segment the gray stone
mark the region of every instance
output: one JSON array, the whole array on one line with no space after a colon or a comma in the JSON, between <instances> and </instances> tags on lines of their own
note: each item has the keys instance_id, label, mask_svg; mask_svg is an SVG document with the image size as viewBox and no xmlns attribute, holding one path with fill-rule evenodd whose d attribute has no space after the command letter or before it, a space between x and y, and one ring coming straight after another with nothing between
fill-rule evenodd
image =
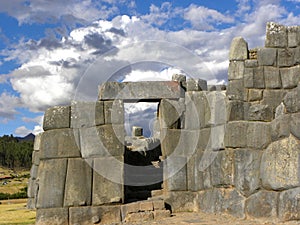
<instances>
[{"instance_id":1,"label":"gray stone","mask_svg":"<svg viewBox=\"0 0 300 225\"><path fill-rule=\"evenodd\" d=\"M268 47L287 47L288 43L287 30L285 26L272 22L268 22L266 28L266 35L265 46Z\"/></svg>"},{"instance_id":2,"label":"gray stone","mask_svg":"<svg viewBox=\"0 0 300 225\"><path fill-rule=\"evenodd\" d=\"M35 165L39 165L40 159L40 151L33 151L32 154L32 164Z\"/></svg>"},{"instance_id":3,"label":"gray stone","mask_svg":"<svg viewBox=\"0 0 300 225\"><path fill-rule=\"evenodd\" d=\"M138 212L132 213L127 215L124 221L124 222L128 223L135 222L137 223L138 222L140 223L148 221L152 221L154 218L153 212L149 212L150 211L146 212Z\"/></svg>"},{"instance_id":4,"label":"gray stone","mask_svg":"<svg viewBox=\"0 0 300 225\"><path fill-rule=\"evenodd\" d=\"M232 121L234 122L230 122L226 125L225 138L225 146L228 147L237 148L241 148L246 147L247 143L247 138L248 132L247 134L248 123L243 121Z\"/></svg>"},{"instance_id":5,"label":"gray stone","mask_svg":"<svg viewBox=\"0 0 300 225\"><path fill-rule=\"evenodd\" d=\"M223 151L219 151L215 158L212 162L210 166L211 182L211 184L215 187L229 187L233 185L233 151L227 150Z\"/></svg>"},{"instance_id":6,"label":"gray stone","mask_svg":"<svg viewBox=\"0 0 300 225\"><path fill-rule=\"evenodd\" d=\"M186 76L181 74L173 74L172 77L172 81L176 81L181 83L181 84L186 82Z\"/></svg>"},{"instance_id":7,"label":"gray stone","mask_svg":"<svg viewBox=\"0 0 300 225\"><path fill-rule=\"evenodd\" d=\"M78 157L82 156L80 154L78 130L74 129L69 129L68 128L64 129L50 130L43 133L41 142L40 159L58 158L73 157Z\"/></svg>"},{"instance_id":8,"label":"gray stone","mask_svg":"<svg viewBox=\"0 0 300 225\"><path fill-rule=\"evenodd\" d=\"M299 65L300 63L300 47L296 47L294 50L294 65Z\"/></svg>"},{"instance_id":9,"label":"gray stone","mask_svg":"<svg viewBox=\"0 0 300 225\"><path fill-rule=\"evenodd\" d=\"M288 89L293 88L297 86L300 79L299 77L300 71L300 65L288 68L282 68L281 67L280 72L282 83L283 88L284 88Z\"/></svg>"},{"instance_id":10,"label":"gray stone","mask_svg":"<svg viewBox=\"0 0 300 225\"><path fill-rule=\"evenodd\" d=\"M278 105L280 105L283 100L286 93L286 91L281 89L279 90L264 90L263 95L263 99L260 103L264 105L269 105L269 106L272 110L274 114L276 109Z\"/></svg>"},{"instance_id":11,"label":"gray stone","mask_svg":"<svg viewBox=\"0 0 300 225\"><path fill-rule=\"evenodd\" d=\"M268 67L264 67L264 72L265 82L266 88L270 89L274 89L281 88L281 81L279 71L279 69L275 67L271 67L267 66Z\"/></svg>"},{"instance_id":12,"label":"gray stone","mask_svg":"<svg viewBox=\"0 0 300 225\"><path fill-rule=\"evenodd\" d=\"M264 67L262 66L258 66L260 67L250 68L245 68L244 77L244 87L249 88L254 88L261 89L265 88L264 70Z\"/></svg>"},{"instance_id":13,"label":"gray stone","mask_svg":"<svg viewBox=\"0 0 300 225\"><path fill-rule=\"evenodd\" d=\"M104 124L104 109L103 102L99 101L95 102L77 102L73 101L71 104L71 128L75 128L90 127Z\"/></svg>"},{"instance_id":14,"label":"gray stone","mask_svg":"<svg viewBox=\"0 0 300 225\"><path fill-rule=\"evenodd\" d=\"M300 113L294 113L296 114L291 114L290 127L291 133L296 137L299 139L300 139ZM287 119L286 122L287 123L288 123Z\"/></svg>"},{"instance_id":15,"label":"gray stone","mask_svg":"<svg viewBox=\"0 0 300 225\"><path fill-rule=\"evenodd\" d=\"M28 197L27 201L26 208L32 210L36 209L36 198L32 198Z\"/></svg>"},{"instance_id":16,"label":"gray stone","mask_svg":"<svg viewBox=\"0 0 300 225\"><path fill-rule=\"evenodd\" d=\"M221 212L230 214L235 217L240 218L245 218L245 199L239 192L234 189L223 189L222 201L222 205Z\"/></svg>"},{"instance_id":17,"label":"gray stone","mask_svg":"<svg viewBox=\"0 0 300 225\"><path fill-rule=\"evenodd\" d=\"M115 157L108 157L104 158L95 158L93 166L93 182L92 205L99 205L112 203L116 203L124 201L124 192L123 188L124 180L123 175L124 171L123 169L124 163L123 157L113 158Z\"/></svg>"},{"instance_id":18,"label":"gray stone","mask_svg":"<svg viewBox=\"0 0 300 225\"><path fill-rule=\"evenodd\" d=\"M35 151L39 151L41 147L41 141L42 133L38 133L40 134L36 134L34 140L34 145L33 150Z\"/></svg>"},{"instance_id":19,"label":"gray stone","mask_svg":"<svg viewBox=\"0 0 300 225\"><path fill-rule=\"evenodd\" d=\"M271 108L267 105L257 104L253 104L255 105L251 105L248 112L248 120L253 121L271 121L273 118L273 112Z\"/></svg>"},{"instance_id":20,"label":"gray stone","mask_svg":"<svg viewBox=\"0 0 300 225\"><path fill-rule=\"evenodd\" d=\"M43 127L44 131L55 129L68 128L70 127L70 106L56 106L46 110L44 117L43 123Z\"/></svg>"},{"instance_id":21,"label":"gray stone","mask_svg":"<svg viewBox=\"0 0 300 225\"><path fill-rule=\"evenodd\" d=\"M258 101L262 100L263 94L262 95L263 91L259 89L249 89L248 96L248 101Z\"/></svg>"},{"instance_id":22,"label":"gray stone","mask_svg":"<svg viewBox=\"0 0 300 225\"><path fill-rule=\"evenodd\" d=\"M288 47L296 47L300 45L300 30L298 26L289 26L287 27L288 39Z\"/></svg>"},{"instance_id":23,"label":"gray stone","mask_svg":"<svg viewBox=\"0 0 300 225\"><path fill-rule=\"evenodd\" d=\"M242 120L244 119L244 102L242 101L228 101L226 105L227 109L227 121L231 121Z\"/></svg>"},{"instance_id":24,"label":"gray stone","mask_svg":"<svg viewBox=\"0 0 300 225\"><path fill-rule=\"evenodd\" d=\"M233 80L229 81L229 83L227 89L227 95L230 100L243 100L244 98L244 88L243 79L238 79L240 80Z\"/></svg>"},{"instance_id":25,"label":"gray stone","mask_svg":"<svg viewBox=\"0 0 300 225\"><path fill-rule=\"evenodd\" d=\"M270 123L260 122L249 122L247 129L247 132L245 137L247 138L247 147L255 149L261 150L265 148L270 144L271 140L271 134ZM240 136L240 138L242 137L244 136Z\"/></svg>"},{"instance_id":26,"label":"gray stone","mask_svg":"<svg viewBox=\"0 0 300 225\"><path fill-rule=\"evenodd\" d=\"M232 40L229 53L229 60L244 60L248 59L248 45L246 41L241 37L236 37Z\"/></svg>"},{"instance_id":27,"label":"gray stone","mask_svg":"<svg viewBox=\"0 0 300 225\"><path fill-rule=\"evenodd\" d=\"M278 58L277 63L278 67L285 67L292 66L294 65L295 57L295 49L291 48L284 48L282 49L278 49Z\"/></svg>"},{"instance_id":28,"label":"gray stone","mask_svg":"<svg viewBox=\"0 0 300 225\"><path fill-rule=\"evenodd\" d=\"M122 100L119 100L117 99L113 101L105 101L104 104L105 124L124 124L124 105Z\"/></svg>"},{"instance_id":29,"label":"gray stone","mask_svg":"<svg viewBox=\"0 0 300 225\"><path fill-rule=\"evenodd\" d=\"M187 159L186 157L172 156L173 157L168 157L164 162L164 189L168 191L186 191L187 189Z\"/></svg>"},{"instance_id":30,"label":"gray stone","mask_svg":"<svg viewBox=\"0 0 300 225\"><path fill-rule=\"evenodd\" d=\"M286 112L286 108L284 104L283 103L282 101L279 106L276 107L275 112L275 118L279 117L280 116L285 114Z\"/></svg>"},{"instance_id":31,"label":"gray stone","mask_svg":"<svg viewBox=\"0 0 300 225\"><path fill-rule=\"evenodd\" d=\"M182 118L185 110L185 106L184 102L180 101L164 99L162 99L159 106L159 114L160 124L161 128L172 128L177 129L175 128L180 128Z\"/></svg>"},{"instance_id":32,"label":"gray stone","mask_svg":"<svg viewBox=\"0 0 300 225\"><path fill-rule=\"evenodd\" d=\"M246 201L246 205L245 209L248 216L256 218L276 218L277 216L277 204L279 192L275 192L265 191L264 190L256 193L250 196Z\"/></svg>"},{"instance_id":33,"label":"gray stone","mask_svg":"<svg viewBox=\"0 0 300 225\"><path fill-rule=\"evenodd\" d=\"M227 120L226 115L226 95L225 91L218 91L214 92L209 92L206 96L208 103L207 111L205 112L206 116L206 118L209 118L206 125L212 127L216 126L223 125L225 124Z\"/></svg>"},{"instance_id":34,"label":"gray stone","mask_svg":"<svg viewBox=\"0 0 300 225\"><path fill-rule=\"evenodd\" d=\"M143 99L154 100L158 100L164 98L173 99L177 99L183 97L185 91L181 87L179 83L174 81L147 81L143 82L126 82L122 83L114 82L106 82L99 87L99 100L113 100L117 99L134 100L134 101Z\"/></svg>"},{"instance_id":35,"label":"gray stone","mask_svg":"<svg viewBox=\"0 0 300 225\"><path fill-rule=\"evenodd\" d=\"M36 225L69 225L69 213L68 208L52 208L50 209L37 209L36 218Z\"/></svg>"},{"instance_id":36,"label":"gray stone","mask_svg":"<svg viewBox=\"0 0 300 225\"><path fill-rule=\"evenodd\" d=\"M200 79L191 79L191 78L187 80L187 91L207 91L207 81Z\"/></svg>"},{"instance_id":37,"label":"gray stone","mask_svg":"<svg viewBox=\"0 0 300 225\"><path fill-rule=\"evenodd\" d=\"M300 111L300 85L298 85L298 86L286 94L283 99L283 102L286 108L286 111L289 113L294 113Z\"/></svg>"},{"instance_id":38,"label":"gray stone","mask_svg":"<svg viewBox=\"0 0 300 225\"><path fill-rule=\"evenodd\" d=\"M168 193L165 198L165 202L169 205L171 206L172 213L181 212L194 212L196 207L194 203L194 199L196 198L196 193L192 192L187 192L177 191L175 192L168 192Z\"/></svg>"},{"instance_id":39,"label":"gray stone","mask_svg":"<svg viewBox=\"0 0 300 225\"><path fill-rule=\"evenodd\" d=\"M238 191L247 197L257 191L260 187L259 171L262 152L260 151L245 149L234 150L234 185Z\"/></svg>"},{"instance_id":40,"label":"gray stone","mask_svg":"<svg viewBox=\"0 0 300 225\"><path fill-rule=\"evenodd\" d=\"M31 178L28 180L28 184L27 195L29 198L35 198L37 197L38 189L38 185L37 180Z\"/></svg>"},{"instance_id":41,"label":"gray stone","mask_svg":"<svg viewBox=\"0 0 300 225\"><path fill-rule=\"evenodd\" d=\"M51 160L45 160L41 161L39 168L39 188L37 202L37 208L57 208L63 206L64 194L65 182L67 170L67 159L53 159Z\"/></svg>"},{"instance_id":42,"label":"gray stone","mask_svg":"<svg viewBox=\"0 0 300 225\"><path fill-rule=\"evenodd\" d=\"M222 193L221 189L214 188L212 189L207 190L199 192L198 193L198 194L196 202L197 205L200 210L209 213L220 213L222 208Z\"/></svg>"},{"instance_id":43,"label":"gray stone","mask_svg":"<svg viewBox=\"0 0 300 225\"><path fill-rule=\"evenodd\" d=\"M300 189L298 186L297 188L288 190L281 192L279 196L278 211L278 216L280 220L284 221L295 220L299 220L300 218L300 205L299 203Z\"/></svg>"},{"instance_id":44,"label":"gray stone","mask_svg":"<svg viewBox=\"0 0 300 225\"><path fill-rule=\"evenodd\" d=\"M74 225L77 224L83 225L98 224L117 224L121 222L121 219L120 206L115 205L117 206L97 206L89 207L91 206L85 207L71 207L69 211L70 217L70 224Z\"/></svg>"},{"instance_id":45,"label":"gray stone","mask_svg":"<svg viewBox=\"0 0 300 225\"><path fill-rule=\"evenodd\" d=\"M83 158L95 157L114 156L122 156L124 153L124 144L125 132L124 125L117 125L107 124L109 125L104 125L96 127L84 128L80 129L80 137L81 153Z\"/></svg>"},{"instance_id":46,"label":"gray stone","mask_svg":"<svg viewBox=\"0 0 300 225\"><path fill-rule=\"evenodd\" d=\"M290 115L288 114L283 114L274 119L271 123L271 136L273 141L288 137L290 134L290 120L291 122Z\"/></svg>"},{"instance_id":47,"label":"gray stone","mask_svg":"<svg viewBox=\"0 0 300 225\"><path fill-rule=\"evenodd\" d=\"M91 161L89 164L86 160L78 158L80 159L68 159L68 167L65 188L64 203L64 207L76 206L89 205L91 204L91 195L92 173L92 166Z\"/></svg>"},{"instance_id":48,"label":"gray stone","mask_svg":"<svg viewBox=\"0 0 300 225\"><path fill-rule=\"evenodd\" d=\"M254 59L248 59L250 60L245 60L245 67L247 68L252 67L250 68L257 67L258 67L258 60Z\"/></svg>"},{"instance_id":49,"label":"gray stone","mask_svg":"<svg viewBox=\"0 0 300 225\"><path fill-rule=\"evenodd\" d=\"M228 71L228 80L242 79L244 75L244 70L245 64L244 66L244 61L230 61Z\"/></svg>"},{"instance_id":50,"label":"gray stone","mask_svg":"<svg viewBox=\"0 0 300 225\"><path fill-rule=\"evenodd\" d=\"M134 126L132 128L132 136L135 137L139 137L143 136L143 128L142 127Z\"/></svg>"},{"instance_id":51,"label":"gray stone","mask_svg":"<svg viewBox=\"0 0 300 225\"><path fill-rule=\"evenodd\" d=\"M30 178L32 179L36 179L38 174L38 165L32 165L30 172Z\"/></svg>"},{"instance_id":52,"label":"gray stone","mask_svg":"<svg viewBox=\"0 0 300 225\"><path fill-rule=\"evenodd\" d=\"M275 48L259 48L257 52L257 57L259 66L276 66L277 60L277 49Z\"/></svg>"},{"instance_id":53,"label":"gray stone","mask_svg":"<svg viewBox=\"0 0 300 225\"><path fill-rule=\"evenodd\" d=\"M296 187L300 185L299 166L300 145L299 141L292 134L288 138L282 139L275 142L271 143L268 147L263 153L260 170L263 187L267 189L277 190L281 190Z\"/></svg>"}]
</instances>

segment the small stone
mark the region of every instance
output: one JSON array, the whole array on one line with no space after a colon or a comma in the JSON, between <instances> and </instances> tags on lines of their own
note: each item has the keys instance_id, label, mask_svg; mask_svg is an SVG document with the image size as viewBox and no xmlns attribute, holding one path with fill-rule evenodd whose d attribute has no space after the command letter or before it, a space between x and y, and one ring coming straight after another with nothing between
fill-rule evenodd
<instances>
[{"instance_id":1,"label":"small stone","mask_svg":"<svg viewBox=\"0 0 300 225\"><path fill-rule=\"evenodd\" d=\"M99 217L100 216L93 216L92 218L92 222L93 224L97 224L101 221Z\"/></svg>"}]
</instances>

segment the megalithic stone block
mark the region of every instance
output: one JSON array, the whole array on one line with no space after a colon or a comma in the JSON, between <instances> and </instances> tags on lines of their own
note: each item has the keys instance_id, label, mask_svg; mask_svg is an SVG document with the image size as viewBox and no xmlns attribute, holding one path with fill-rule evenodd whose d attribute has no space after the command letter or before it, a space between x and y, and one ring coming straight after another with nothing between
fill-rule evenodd
<instances>
[{"instance_id":1,"label":"megalithic stone block","mask_svg":"<svg viewBox=\"0 0 300 225\"><path fill-rule=\"evenodd\" d=\"M191 79L191 78L187 80L187 91L207 91L207 81L202 79Z\"/></svg>"},{"instance_id":2,"label":"megalithic stone block","mask_svg":"<svg viewBox=\"0 0 300 225\"><path fill-rule=\"evenodd\" d=\"M228 80L230 80L243 79L244 73L245 64L244 61L232 61L229 63L228 74Z\"/></svg>"},{"instance_id":3,"label":"megalithic stone block","mask_svg":"<svg viewBox=\"0 0 300 225\"><path fill-rule=\"evenodd\" d=\"M300 65L288 68L282 68L281 67L280 72L282 83L283 88L284 88L288 89L293 88L297 86L300 80L299 76L300 72Z\"/></svg>"},{"instance_id":4,"label":"megalithic stone block","mask_svg":"<svg viewBox=\"0 0 300 225\"><path fill-rule=\"evenodd\" d=\"M52 159L50 160L42 160L39 167L39 188L37 202L37 208L56 208L63 207L65 184L67 169L67 159Z\"/></svg>"},{"instance_id":5,"label":"megalithic stone block","mask_svg":"<svg viewBox=\"0 0 300 225\"><path fill-rule=\"evenodd\" d=\"M173 157L168 157L164 162L164 179L165 183L164 184L164 188L168 191L187 191L187 159L186 157L172 156Z\"/></svg>"},{"instance_id":6,"label":"megalithic stone block","mask_svg":"<svg viewBox=\"0 0 300 225\"><path fill-rule=\"evenodd\" d=\"M257 54L258 62L259 66L276 66L277 64L277 49L275 48L260 48L259 50L258 48Z\"/></svg>"},{"instance_id":7,"label":"megalithic stone block","mask_svg":"<svg viewBox=\"0 0 300 225\"><path fill-rule=\"evenodd\" d=\"M113 101L104 101L104 110L105 120L105 124L124 124L124 104L122 100L119 100L117 99Z\"/></svg>"},{"instance_id":8,"label":"megalithic stone block","mask_svg":"<svg viewBox=\"0 0 300 225\"><path fill-rule=\"evenodd\" d=\"M287 27L288 39L288 47L296 47L300 45L300 30L299 26L289 26Z\"/></svg>"},{"instance_id":9,"label":"megalithic stone block","mask_svg":"<svg viewBox=\"0 0 300 225\"><path fill-rule=\"evenodd\" d=\"M69 212L68 208L52 208L50 209L37 209L36 218L36 225L69 225Z\"/></svg>"},{"instance_id":10,"label":"megalithic stone block","mask_svg":"<svg viewBox=\"0 0 300 225\"><path fill-rule=\"evenodd\" d=\"M279 196L278 212L278 216L281 221L298 220L300 219L300 207L299 202L300 188L298 187L293 189L292 189L281 192Z\"/></svg>"},{"instance_id":11,"label":"megalithic stone block","mask_svg":"<svg viewBox=\"0 0 300 225\"><path fill-rule=\"evenodd\" d=\"M159 110L160 127L163 128L172 128L177 129L175 128L180 128L181 122L181 121L183 118L183 114L185 110L185 106L184 101L180 101L164 99L160 101Z\"/></svg>"},{"instance_id":12,"label":"megalithic stone block","mask_svg":"<svg viewBox=\"0 0 300 225\"><path fill-rule=\"evenodd\" d=\"M286 27L282 25L272 22L268 22L266 28L266 35L265 46L268 47L279 47L284 48L288 46L288 36Z\"/></svg>"},{"instance_id":13,"label":"megalithic stone block","mask_svg":"<svg viewBox=\"0 0 300 225\"><path fill-rule=\"evenodd\" d=\"M248 45L246 41L241 37L236 37L232 40L229 53L229 60L244 60L248 59Z\"/></svg>"},{"instance_id":14,"label":"megalithic stone block","mask_svg":"<svg viewBox=\"0 0 300 225\"><path fill-rule=\"evenodd\" d=\"M44 117L43 123L43 127L44 131L55 129L68 128L70 127L70 106L56 106L46 110Z\"/></svg>"}]
</instances>

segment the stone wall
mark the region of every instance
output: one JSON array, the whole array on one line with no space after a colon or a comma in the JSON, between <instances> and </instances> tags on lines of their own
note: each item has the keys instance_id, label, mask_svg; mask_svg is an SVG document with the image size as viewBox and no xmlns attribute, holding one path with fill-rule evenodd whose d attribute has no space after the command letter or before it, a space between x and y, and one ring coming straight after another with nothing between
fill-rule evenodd
<instances>
[{"instance_id":1,"label":"stone wall","mask_svg":"<svg viewBox=\"0 0 300 225\"><path fill-rule=\"evenodd\" d=\"M300 207L299 203L300 189L300 129L300 27L287 27L273 23L267 23L265 47L249 49L246 41L240 37L234 38L230 48L227 86L208 86L204 80L187 79L181 75L174 75L172 81L127 83L107 82L100 87L97 103L74 102L69 106L52 107L46 111L44 121L44 132L36 137L33 155L33 163L28 192L30 207L37 208L37 224L101 224L125 221L146 220L169 215L167 208L173 212L188 211L203 211L213 213L228 213L240 218L274 217L282 221L300 220ZM160 143L160 154L158 165L163 171L162 190L152 190L152 196L146 201L124 205L124 155L127 151L124 127L124 102L159 101L156 138ZM155 203L161 205L155 211Z\"/></svg>"}]
</instances>

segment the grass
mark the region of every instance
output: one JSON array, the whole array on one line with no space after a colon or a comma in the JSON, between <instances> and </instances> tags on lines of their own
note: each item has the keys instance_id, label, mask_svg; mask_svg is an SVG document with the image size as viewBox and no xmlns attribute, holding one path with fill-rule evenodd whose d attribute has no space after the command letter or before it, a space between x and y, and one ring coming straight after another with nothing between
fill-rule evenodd
<instances>
[{"instance_id":1,"label":"grass","mask_svg":"<svg viewBox=\"0 0 300 225\"><path fill-rule=\"evenodd\" d=\"M9 200L1 201L0 210L0 225L32 225L36 222L35 221L36 214L34 210L27 210L26 205L27 199L21 199L17 200Z\"/></svg>"}]
</instances>

